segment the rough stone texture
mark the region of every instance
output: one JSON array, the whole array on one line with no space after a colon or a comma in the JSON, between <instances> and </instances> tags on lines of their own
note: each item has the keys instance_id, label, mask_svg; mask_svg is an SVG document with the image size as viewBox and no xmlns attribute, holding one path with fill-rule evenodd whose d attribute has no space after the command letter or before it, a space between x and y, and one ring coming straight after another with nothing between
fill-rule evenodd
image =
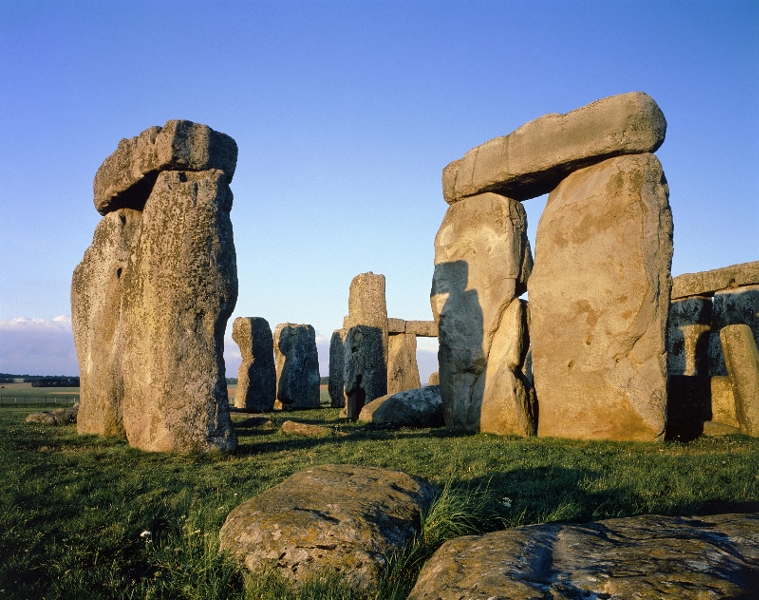
<instances>
[{"instance_id":1,"label":"rough stone texture","mask_svg":"<svg viewBox=\"0 0 759 600\"><path fill-rule=\"evenodd\" d=\"M711 404L711 421L737 428L740 428L736 410L735 398L729 377L710 377Z\"/></svg>"},{"instance_id":2,"label":"rough stone texture","mask_svg":"<svg viewBox=\"0 0 759 600\"><path fill-rule=\"evenodd\" d=\"M476 536L459 537L445 543L426 563L410 595L410 600L474 600L558 598L650 599L671 598L686 600L720 600L726 598L752 598L759 593L759 514L726 514L701 517L667 517L650 515L606 520L587 524L551 524L522 527Z\"/></svg>"},{"instance_id":3,"label":"rough stone texture","mask_svg":"<svg viewBox=\"0 0 759 600\"><path fill-rule=\"evenodd\" d=\"M736 415L742 432L750 436L759 437L759 354L752 330L748 325L729 325L719 330L728 373L735 400Z\"/></svg>"},{"instance_id":4,"label":"rough stone texture","mask_svg":"<svg viewBox=\"0 0 759 600\"><path fill-rule=\"evenodd\" d=\"M435 266L431 294L432 311L439 330L439 373L446 425L453 428L474 432L479 431L482 397L485 387L484 374L494 337L504 312L514 298L524 292L532 264L526 232L527 223L525 211L520 202L491 193L468 198L449 207L435 239Z\"/></svg>"},{"instance_id":5,"label":"rough stone texture","mask_svg":"<svg viewBox=\"0 0 759 600\"><path fill-rule=\"evenodd\" d=\"M336 430L321 426L303 423L288 420L282 423L281 430L285 435L298 435L311 438L340 437L344 437L348 434Z\"/></svg>"},{"instance_id":6,"label":"rough stone texture","mask_svg":"<svg viewBox=\"0 0 759 600\"><path fill-rule=\"evenodd\" d=\"M713 297L711 332L709 339L708 360L709 374L713 376L727 376L722 348L719 338L719 330L727 325L740 324L748 325L753 332L755 341L759 344L759 284L716 292Z\"/></svg>"},{"instance_id":7,"label":"rough stone texture","mask_svg":"<svg viewBox=\"0 0 759 600\"><path fill-rule=\"evenodd\" d=\"M284 323L276 326L273 338L277 381L277 400L282 403L282 408L289 410L320 408L320 378L318 358L314 329L311 325Z\"/></svg>"},{"instance_id":8,"label":"rough stone texture","mask_svg":"<svg viewBox=\"0 0 759 600\"><path fill-rule=\"evenodd\" d=\"M235 397L235 407L252 412L265 412L272 411L276 395L276 374L274 362L273 343L273 337L269 323L265 319L257 317L239 317L234 320L233 325L232 337L239 347L242 358L242 362L238 370L238 380Z\"/></svg>"},{"instance_id":9,"label":"rough stone texture","mask_svg":"<svg viewBox=\"0 0 759 600\"><path fill-rule=\"evenodd\" d=\"M363 325L355 325L350 328L345 338L344 370L343 377L346 400L347 418L354 420L358 418L360 412L365 404L387 394L387 369L383 351L383 332L379 328Z\"/></svg>"},{"instance_id":10,"label":"rough stone texture","mask_svg":"<svg viewBox=\"0 0 759 600\"><path fill-rule=\"evenodd\" d=\"M47 425L56 425L76 423L79 409L79 402L73 406L68 408L60 408L47 411L43 411L29 414L24 421L27 423L31 423Z\"/></svg>"},{"instance_id":11,"label":"rough stone texture","mask_svg":"<svg viewBox=\"0 0 759 600\"><path fill-rule=\"evenodd\" d=\"M237 296L236 260L230 215L233 197L222 170L199 172L166 171L159 175L142 214L140 242L134 249L124 273L122 370L124 379L123 422L128 440L133 447L151 451L234 450L237 438L230 422L223 352L226 323L234 308Z\"/></svg>"},{"instance_id":12,"label":"rough stone texture","mask_svg":"<svg viewBox=\"0 0 759 600\"><path fill-rule=\"evenodd\" d=\"M420 379L416 354L417 348L416 335L406 333L389 336L388 345L387 380L387 393L392 394L420 387Z\"/></svg>"},{"instance_id":13,"label":"rough stone texture","mask_svg":"<svg viewBox=\"0 0 759 600\"><path fill-rule=\"evenodd\" d=\"M428 385L433 386L431 385L435 385L439 386L439 372L435 372L431 373L428 379Z\"/></svg>"},{"instance_id":14,"label":"rough stone texture","mask_svg":"<svg viewBox=\"0 0 759 600\"><path fill-rule=\"evenodd\" d=\"M423 428L444 426L442 403L439 385L428 385L377 398L363 407L358 418L359 421L372 423L376 425L387 425L403 427L416 427Z\"/></svg>"},{"instance_id":15,"label":"rough stone texture","mask_svg":"<svg viewBox=\"0 0 759 600\"><path fill-rule=\"evenodd\" d=\"M388 332L389 335L396 334L401 334L406 333L406 321L402 319L394 318L388 318L387 322Z\"/></svg>"},{"instance_id":16,"label":"rough stone texture","mask_svg":"<svg viewBox=\"0 0 759 600\"><path fill-rule=\"evenodd\" d=\"M551 193L538 226L535 265L529 284L534 383L540 407L538 435L587 439L650 440L664 437L667 395L666 331L670 297L673 228L666 181L659 161L651 153L614 158L571 174Z\"/></svg>"},{"instance_id":17,"label":"rough stone texture","mask_svg":"<svg viewBox=\"0 0 759 600\"><path fill-rule=\"evenodd\" d=\"M347 329L338 329L333 332L330 342L329 357L329 374L328 391L330 398L330 405L334 408L341 408L345 406L346 400L343 375L344 367L344 353L345 355L344 343L347 333Z\"/></svg>"},{"instance_id":18,"label":"rough stone texture","mask_svg":"<svg viewBox=\"0 0 759 600\"><path fill-rule=\"evenodd\" d=\"M231 137L213 130L208 126L184 120L169 120L163 127L153 126L135 137L121 140L116 151L108 157L97 171L94 182L94 201L96 209L103 214L122 208L142 209L160 172L169 170L182 171L201 171L217 169L223 172L226 183L231 183L235 171L237 156L237 145Z\"/></svg>"},{"instance_id":19,"label":"rough stone texture","mask_svg":"<svg viewBox=\"0 0 759 600\"><path fill-rule=\"evenodd\" d=\"M672 300L692 296L704 295L709 296L718 291L730 289L740 286L759 285L759 260L730 266L709 271L683 274L673 278L672 293Z\"/></svg>"},{"instance_id":20,"label":"rough stone texture","mask_svg":"<svg viewBox=\"0 0 759 600\"><path fill-rule=\"evenodd\" d=\"M673 301L670 306L667 334L667 349L668 371L670 375L706 375L708 371L708 355L709 333L712 317L712 301L709 297L696 296Z\"/></svg>"},{"instance_id":21,"label":"rough stone texture","mask_svg":"<svg viewBox=\"0 0 759 600\"><path fill-rule=\"evenodd\" d=\"M368 272L355 276L351 282L349 292L349 303L348 328L360 325L372 327L382 331L382 344L385 361L387 357L388 335L388 322L386 300L386 284L384 275Z\"/></svg>"},{"instance_id":22,"label":"rough stone texture","mask_svg":"<svg viewBox=\"0 0 759 600\"><path fill-rule=\"evenodd\" d=\"M653 152L663 143L666 131L666 122L663 114L654 100L645 93L634 92L605 98L565 114L548 114L527 123L508 135L493 139L467 152L463 158L449 164L443 171L443 195L449 205L463 198L485 192L494 192L519 200L526 200L549 192L557 186L562 179L574 171L619 155Z\"/></svg>"},{"instance_id":23,"label":"rough stone texture","mask_svg":"<svg viewBox=\"0 0 759 600\"><path fill-rule=\"evenodd\" d=\"M438 337L438 327L436 321L406 321L405 332L416 335L418 337Z\"/></svg>"},{"instance_id":24,"label":"rough stone texture","mask_svg":"<svg viewBox=\"0 0 759 600\"><path fill-rule=\"evenodd\" d=\"M404 547L418 530L421 515L431 504L435 491L427 482L398 471L348 465L322 465L304 470L235 508L228 517L220 532L221 550L228 550L240 559L251 572L260 573L267 569L276 569L286 577L301 582L311 574L327 571L337 571L356 591L365 592L375 589L392 553Z\"/></svg>"},{"instance_id":25,"label":"rough stone texture","mask_svg":"<svg viewBox=\"0 0 759 600\"><path fill-rule=\"evenodd\" d=\"M79 361L80 377L80 410L77 429L80 434L92 434L125 437L122 419L122 401L124 392L121 362L123 349L121 307L126 269L132 247L138 242L140 235L141 212L130 209L121 209L104 216L95 229L92 245L87 249L81 262L74 270L71 289L72 328Z\"/></svg>"},{"instance_id":26,"label":"rough stone texture","mask_svg":"<svg viewBox=\"0 0 759 600\"><path fill-rule=\"evenodd\" d=\"M515 298L504 313L494 338L484 375L478 381L484 382L480 420L480 432L508 435L535 436L537 429L537 406L531 383L523 374L522 369L529 344L527 330L525 302Z\"/></svg>"}]
</instances>

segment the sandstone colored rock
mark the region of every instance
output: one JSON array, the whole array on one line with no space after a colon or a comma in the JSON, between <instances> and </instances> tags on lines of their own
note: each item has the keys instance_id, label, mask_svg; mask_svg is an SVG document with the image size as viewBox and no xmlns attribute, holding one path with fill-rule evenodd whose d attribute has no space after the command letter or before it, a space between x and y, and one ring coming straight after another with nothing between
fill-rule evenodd
<instances>
[{"instance_id":1,"label":"sandstone colored rock","mask_svg":"<svg viewBox=\"0 0 759 600\"><path fill-rule=\"evenodd\" d=\"M269 323L265 319L257 317L239 317L234 320L233 325L232 337L240 349L242 361L238 371L238 380L235 398L235 407L252 412L265 412L272 411L276 395L276 374L274 362L273 337Z\"/></svg>"},{"instance_id":2,"label":"sandstone colored rock","mask_svg":"<svg viewBox=\"0 0 759 600\"><path fill-rule=\"evenodd\" d=\"M288 410L320 408L320 378L318 356L315 338L315 332L312 325L284 323L276 326L273 338L277 381L277 400Z\"/></svg>"},{"instance_id":3,"label":"sandstone colored rock","mask_svg":"<svg viewBox=\"0 0 759 600\"><path fill-rule=\"evenodd\" d=\"M428 379L428 385L433 386L431 385L435 385L439 386L439 372L435 371L435 372L431 373Z\"/></svg>"},{"instance_id":4,"label":"sandstone colored rock","mask_svg":"<svg viewBox=\"0 0 759 600\"><path fill-rule=\"evenodd\" d=\"M418 337L438 337L438 329L436 321L416 321L406 321L406 325L405 332L416 335Z\"/></svg>"},{"instance_id":5,"label":"sandstone colored rock","mask_svg":"<svg viewBox=\"0 0 759 600\"><path fill-rule=\"evenodd\" d=\"M417 348L416 335L405 333L389 336L388 345L387 380L387 393L392 394L420 387L420 379L416 354Z\"/></svg>"},{"instance_id":6,"label":"sandstone colored rock","mask_svg":"<svg viewBox=\"0 0 759 600\"><path fill-rule=\"evenodd\" d=\"M358 593L366 593L376 588L392 554L406 546L418 530L422 514L431 504L435 491L427 482L398 471L348 465L323 465L306 469L235 508L229 515L220 532L220 547L236 557L254 574L273 568L296 582L302 582L310 575L326 572L337 572Z\"/></svg>"},{"instance_id":7,"label":"sandstone colored rock","mask_svg":"<svg viewBox=\"0 0 759 600\"><path fill-rule=\"evenodd\" d=\"M571 174L551 193L537 228L536 262L528 286L529 291L534 382L540 407L537 435L586 439L657 440L664 436L667 398L666 331L670 297L673 228L666 181L659 161L651 153L614 158Z\"/></svg>"},{"instance_id":8,"label":"sandstone colored rock","mask_svg":"<svg viewBox=\"0 0 759 600\"><path fill-rule=\"evenodd\" d=\"M237 145L231 137L213 130L208 126L184 120L169 120L163 127L153 126L135 137L121 140L116 151L108 157L97 171L94 182L94 201L96 209L103 214L122 208L142 209L160 172L169 170L178 171L201 171L217 169L223 172L226 183L231 183L235 170L237 158Z\"/></svg>"},{"instance_id":9,"label":"sandstone colored rock","mask_svg":"<svg viewBox=\"0 0 759 600\"><path fill-rule=\"evenodd\" d=\"M78 403L73 406L68 408L60 408L47 411L42 411L29 414L26 418L24 422L47 425L53 425L72 424L77 422L77 418L79 407Z\"/></svg>"},{"instance_id":10,"label":"sandstone colored rock","mask_svg":"<svg viewBox=\"0 0 759 600\"><path fill-rule=\"evenodd\" d=\"M755 341L759 344L759 285L749 285L745 286L716 292L712 299L712 311L711 334L709 339L708 356L708 362L709 374L713 376L727 376L719 333L720 329L728 325L739 324L744 324L749 326L753 332Z\"/></svg>"},{"instance_id":11,"label":"sandstone colored rock","mask_svg":"<svg viewBox=\"0 0 759 600\"><path fill-rule=\"evenodd\" d=\"M683 274L673 278L672 293L672 300L676 299L701 295L710 296L719 291L750 285L759 285L759 261L755 261L702 272Z\"/></svg>"},{"instance_id":12,"label":"sandstone colored rock","mask_svg":"<svg viewBox=\"0 0 759 600\"><path fill-rule=\"evenodd\" d=\"M756 597L759 592L759 516L755 514L725 514L696 517L674 517L650 515L611 519L585 524L550 524L522 527L475 536L459 537L445 543L425 564L410 595L409 600L473 600L559 598L608 598L613 599L652 598L674 598L692 600Z\"/></svg>"},{"instance_id":13,"label":"sandstone colored rock","mask_svg":"<svg viewBox=\"0 0 759 600\"><path fill-rule=\"evenodd\" d=\"M330 406L334 408L341 408L345 406L346 401L343 376L344 366L344 353L345 355L344 343L347 333L347 329L338 329L333 332L330 342L328 391L330 398Z\"/></svg>"},{"instance_id":14,"label":"sandstone colored rock","mask_svg":"<svg viewBox=\"0 0 759 600\"><path fill-rule=\"evenodd\" d=\"M401 334L406 333L406 321L402 319L394 318L388 318L387 322L388 332L389 335L396 334Z\"/></svg>"},{"instance_id":15,"label":"sandstone colored rock","mask_svg":"<svg viewBox=\"0 0 759 600\"><path fill-rule=\"evenodd\" d=\"M435 266L431 294L432 311L439 328L439 372L446 426L475 433L480 428L480 412L485 383L481 378L486 368L494 336L500 324L502 315L514 298L524 293L532 264L526 232L527 223L525 211L520 202L491 193L468 198L449 207L435 239Z\"/></svg>"},{"instance_id":16,"label":"sandstone colored rock","mask_svg":"<svg viewBox=\"0 0 759 600\"><path fill-rule=\"evenodd\" d=\"M750 436L759 437L759 354L752 330L746 325L728 325L720 330L720 338L722 342L726 365L735 400L736 415L742 432Z\"/></svg>"},{"instance_id":17,"label":"sandstone colored rock","mask_svg":"<svg viewBox=\"0 0 759 600\"><path fill-rule=\"evenodd\" d=\"M345 339L344 370L343 377L346 400L346 417L352 420L357 419L364 405L379 397L386 395L387 391L387 371L386 362L383 351L383 335L380 328L362 325L354 325L349 329Z\"/></svg>"},{"instance_id":18,"label":"sandstone colored rock","mask_svg":"<svg viewBox=\"0 0 759 600\"><path fill-rule=\"evenodd\" d=\"M463 158L449 164L443 171L443 197L450 204L483 192L493 192L522 201L548 193L557 186L564 177L577 170L619 155L654 152L663 143L666 131L666 121L659 107L651 97L640 91L605 98L565 114L548 114L527 123L508 135L493 139L467 152Z\"/></svg>"},{"instance_id":19,"label":"sandstone colored rock","mask_svg":"<svg viewBox=\"0 0 759 600\"><path fill-rule=\"evenodd\" d=\"M344 437L348 434L336 430L321 426L287 420L282 423L281 430L285 435L298 435L311 438L340 437Z\"/></svg>"},{"instance_id":20,"label":"sandstone colored rock","mask_svg":"<svg viewBox=\"0 0 759 600\"><path fill-rule=\"evenodd\" d=\"M710 298L701 296L696 296L671 301L667 333L667 349L668 371L670 375L706 375L708 371L708 347L712 316L712 302Z\"/></svg>"},{"instance_id":21,"label":"sandstone colored rock","mask_svg":"<svg viewBox=\"0 0 759 600\"><path fill-rule=\"evenodd\" d=\"M236 447L236 437L230 421L223 354L225 328L237 300L236 260L230 214L233 197L222 170L196 172L166 171L159 175L142 214L140 240L134 249L124 273L122 316L124 327L122 365L124 392L122 406L124 429L131 446L149 451L232 450Z\"/></svg>"},{"instance_id":22,"label":"sandstone colored rock","mask_svg":"<svg viewBox=\"0 0 759 600\"><path fill-rule=\"evenodd\" d=\"M715 423L719 423L733 427L740 428L736 410L735 398L729 377L710 377L711 404L711 421Z\"/></svg>"},{"instance_id":23,"label":"sandstone colored rock","mask_svg":"<svg viewBox=\"0 0 759 600\"><path fill-rule=\"evenodd\" d=\"M439 427L444 425L442 402L439 386L434 384L380 397L365 405L361 411L358 420L379 425L426 428L431 427Z\"/></svg>"},{"instance_id":24,"label":"sandstone colored rock","mask_svg":"<svg viewBox=\"0 0 759 600\"><path fill-rule=\"evenodd\" d=\"M121 209L104 216L96 227L92 244L85 252L83 259L74 271L71 289L72 328L79 362L80 378L80 408L77 427L79 433L123 437L125 433L122 418L122 402L124 390L121 361L124 350L122 335L122 302L126 269L133 246L139 243L141 218L141 213L131 209Z\"/></svg>"},{"instance_id":25,"label":"sandstone colored rock","mask_svg":"<svg viewBox=\"0 0 759 600\"><path fill-rule=\"evenodd\" d=\"M384 275L368 272L357 275L351 282L349 292L349 304L348 329L358 325L376 328L381 331L384 356L386 361L387 356L388 336L388 322L386 300L386 284Z\"/></svg>"}]
</instances>

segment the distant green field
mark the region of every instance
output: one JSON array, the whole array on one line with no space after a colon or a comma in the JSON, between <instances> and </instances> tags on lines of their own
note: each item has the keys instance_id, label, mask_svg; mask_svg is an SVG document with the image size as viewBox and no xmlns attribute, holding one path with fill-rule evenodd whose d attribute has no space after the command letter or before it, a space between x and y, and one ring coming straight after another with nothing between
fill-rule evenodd
<instances>
[{"instance_id":1,"label":"distant green field","mask_svg":"<svg viewBox=\"0 0 759 600\"><path fill-rule=\"evenodd\" d=\"M0 388L0 405L4 406L11 405L70 405L79 400L79 387L45 387L35 388L31 387L19 388L13 388L6 385L4 389Z\"/></svg>"}]
</instances>

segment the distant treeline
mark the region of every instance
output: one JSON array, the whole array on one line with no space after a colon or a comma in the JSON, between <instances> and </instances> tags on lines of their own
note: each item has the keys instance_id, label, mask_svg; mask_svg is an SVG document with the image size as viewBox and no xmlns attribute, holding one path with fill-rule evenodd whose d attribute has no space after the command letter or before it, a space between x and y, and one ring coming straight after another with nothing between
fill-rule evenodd
<instances>
[{"instance_id":1,"label":"distant treeline","mask_svg":"<svg viewBox=\"0 0 759 600\"><path fill-rule=\"evenodd\" d=\"M26 383L31 383L33 387L80 387L80 377L56 376L31 376L27 374L16 374L0 373L0 383L13 383L19 381Z\"/></svg>"}]
</instances>

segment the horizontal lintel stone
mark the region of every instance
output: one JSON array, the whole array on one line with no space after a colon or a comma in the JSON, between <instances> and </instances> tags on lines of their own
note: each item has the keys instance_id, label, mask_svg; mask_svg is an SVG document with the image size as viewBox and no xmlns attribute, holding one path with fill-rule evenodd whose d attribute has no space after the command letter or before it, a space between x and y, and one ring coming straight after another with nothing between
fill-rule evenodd
<instances>
[{"instance_id":1,"label":"horizontal lintel stone","mask_svg":"<svg viewBox=\"0 0 759 600\"><path fill-rule=\"evenodd\" d=\"M672 293L670 297L674 300L694 296L710 296L719 291L732 288L759 284L759 261L755 261L733 265L718 269L694 273L686 273L673 278Z\"/></svg>"}]
</instances>

